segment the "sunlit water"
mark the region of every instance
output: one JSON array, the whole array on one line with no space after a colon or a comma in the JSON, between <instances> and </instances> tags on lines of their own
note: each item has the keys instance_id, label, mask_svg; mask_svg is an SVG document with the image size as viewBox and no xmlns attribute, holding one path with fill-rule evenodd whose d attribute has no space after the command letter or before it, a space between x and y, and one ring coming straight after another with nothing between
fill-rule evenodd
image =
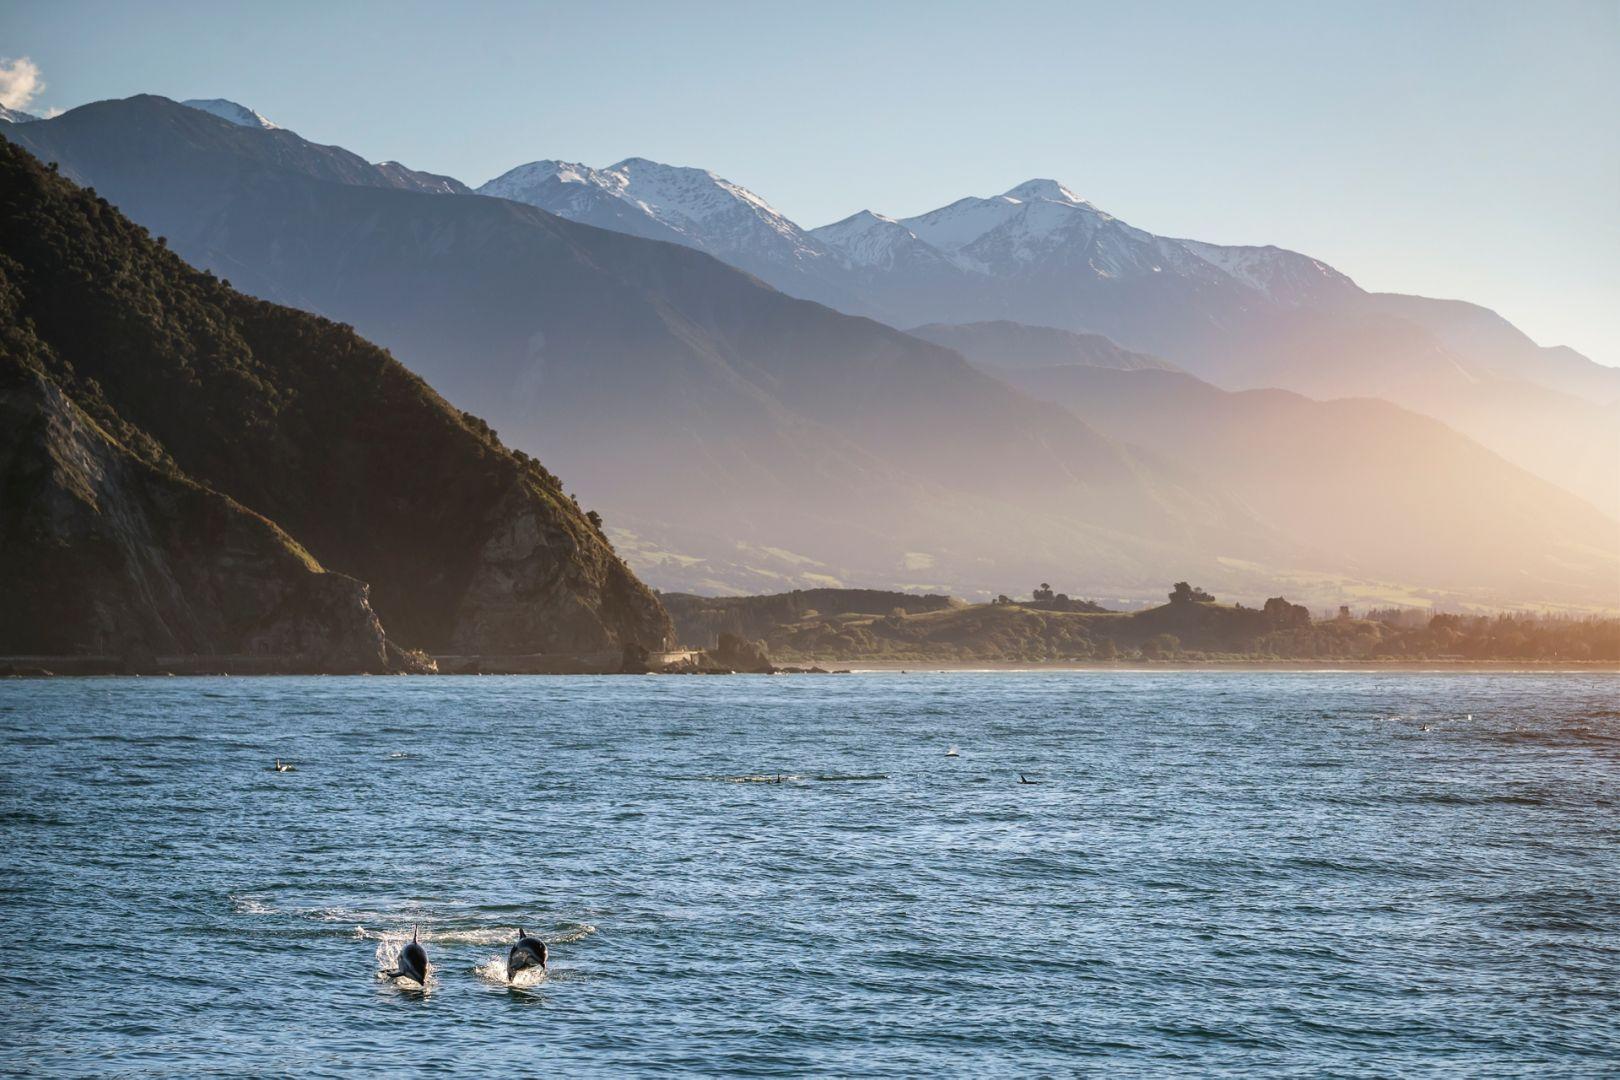
<instances>
[{"instance_id":1,"label":"sunlit water","mask_svg":"<svg viewBox=\"0 0 1620 1080\"><path fill-rule=\"evenodd\" d=\"M1001 1073L1583 1074L1616 1069L1620 1034L1620 676L1213 673L874 674L777 678L109 679L0 682L0 994L5 1012L0 1071L226 1075L391 1070L497 1073ZM527 987L507 987L503 956L519 924L551 943L552 972ZM434 966L425 993L378 977L416 925Z\"/></svg>"}]
</instances>

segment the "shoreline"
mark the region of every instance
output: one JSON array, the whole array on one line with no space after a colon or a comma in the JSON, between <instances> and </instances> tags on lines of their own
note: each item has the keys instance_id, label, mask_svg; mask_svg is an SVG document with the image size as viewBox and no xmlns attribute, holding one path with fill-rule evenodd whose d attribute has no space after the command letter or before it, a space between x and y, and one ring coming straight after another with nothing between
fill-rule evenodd
<instances>
[{"instance_id":1,"label":"shoreline","mask_svg":"<svg viewBox=\"0 0 1620 1080\"><path fill-rule=\"evenodd\" d=\"M1620 674L1620 664L1610 661L1463 661L1231 660L1200 662L1081 662L1075 661L1041 662L1001 661L965 662L824 660L791 662L781 666L797 668L820 667L822 671L730 672L638 672L574 670L481 671L463 669L428 673L294 670L209 670L133 672L110 670L70 670L53 669L43 666L7 671L0 667L0 680L86 678L254 678L321 677L414 678L535 677L680 676L824 677L849 675L1071 673L1152 675L1219 672L1262 674L1398 673L1417 674Z\"/></svg>"},{"instance_id":2,"label":"shoreline","mask_svg":"<svg viewBox=\"0 0 1620 1080\"><path fill-rule=\"evenodd\" d=\"M1331 660L1255 660L1195 662L1171 661L1065 661L1043 662L1002 661L968 662L822 660L795 662L825 667L836 664L854 674L910 673L1109 672L1140 674L1219 671L1281 673L1406 671L1415 673L1488 672L1507 673L1518 672L1555 674L1606 673L1620 674L1620 664L1610 661L1464 660L1419 660L1379 661Z\"/></svg>"}]
</instances>

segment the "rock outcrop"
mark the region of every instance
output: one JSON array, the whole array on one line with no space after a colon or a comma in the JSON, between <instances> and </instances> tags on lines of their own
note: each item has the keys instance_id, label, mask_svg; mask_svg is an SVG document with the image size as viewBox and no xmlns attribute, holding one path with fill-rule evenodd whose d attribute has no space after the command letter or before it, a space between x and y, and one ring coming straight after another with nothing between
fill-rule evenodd
<instances>
[{"instance_id":1,"label":"rock outcrop","mask_svg":"<svg viewBox=\"0 0 1620 1080\"><path fill-rule=\"evenodd\" d=\"M289 670L384 672L398 668L362 582L324 569L277 526L227 498L175 473L140 460L108 436L47 377L11 355L0 355L0 483L5 508L0 523L0 654L98 655L122 658L126 669L154 669L157 656L204 653L283 658Z\"/></svg>"}]
</instances>

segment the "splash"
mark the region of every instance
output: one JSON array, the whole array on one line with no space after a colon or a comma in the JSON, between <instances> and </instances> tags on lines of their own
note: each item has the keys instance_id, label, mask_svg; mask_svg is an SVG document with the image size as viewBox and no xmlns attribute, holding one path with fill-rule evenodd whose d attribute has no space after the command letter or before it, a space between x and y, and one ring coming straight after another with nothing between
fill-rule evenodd
<instances>
[{"instance_id":1,"label":"splash","mask_svg":"<svg viewBox=\"0 0 1620 1080\"><path fill-rule=\"evenodd\" d=\"M421 943L452 945L494 945L515 943L518 936L518 928L514 926L459 928L435 928L421 924L415 929ZM396 950L412 939L412 929L388 930L370 929L363 925L356 925L354 935L355 939L376 941L382 944L392 944ZM548 944L566 944L578 941L597 932L597 927L587 923L566 923L555 933L541 935Z\"/></svg>"},{"instance_id":2,"label":"splash","mask_svg":"<svg viewBox=\"0 0 1620 1080\"><path fill-rule=\"evenodd\" d=\"M391 977L389 973L398 969L400 953L411 939L409 934L398 935L379 941L375 951L377 980L390 981L402 989L419 990L425 993L431 991L436 984L436 966L430 957L428 961L425 984L406 976Z\"/></svg>"},{"instance_id":3,"label":"splash","mask_svg":"<svg viewBox=\"0 0 1620 1080\"><path fill-rule=\"evenodd\" d=\"M546 969L528 968L518 971L514 977L509 977L506 955L498 955L490 958L484 963L475 966L474 971L481 978L497 984L519 988L529 988L544 982L548 976Z\"/></svg>"}]
</instances>

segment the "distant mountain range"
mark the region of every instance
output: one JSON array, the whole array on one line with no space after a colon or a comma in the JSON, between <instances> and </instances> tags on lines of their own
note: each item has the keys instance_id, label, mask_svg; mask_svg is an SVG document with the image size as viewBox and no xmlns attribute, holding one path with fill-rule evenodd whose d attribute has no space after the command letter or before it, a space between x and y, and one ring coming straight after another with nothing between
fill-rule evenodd
<instances>
[{"instance_id":1,"label":"distant mountain range","mask_svg":"<svg viewBox=\"0 0 1620 1080\"><path fill-rule=\"evenodd\" d=\"M1619 603L1611 523L1472 444L1462 458L1483 484L1519 492L1566 545L1597 554L1551 572L1547 532L1504 529L1499 564L1473 579L1441 571L1421 535L1450 505L1436 501L1402 524L1412 555L1364 538L1327 548L1283 508L1257 505L1238 484L1177 446L1117 430L1105 435L1047 386L1023 393L969 365L1080 363L1162 371L1172 364L1050 320L1043 326L919 327L915 336L783 295L762 270L863 295L851 250L868 251L867 267L925 267L956 283L986 278L965 262L1021 259L1012 227L992 244L963 204L899 225L914 238L879 254L856 221L831 239L799 230L759 200L706 174L631 160L604 171L537 162L486 184L511 198L480 198L452 180L305 142L289 131L228 121L160 98L143 97L82 107L53 120L0 128L0 132L109 198L188 258L258 295L341 319L388 348L458 404L491 420L514 444L539 455L608 518L608 535L638 571L660 587L750 592L839 582L990 594L1045 577L1078 594L1145 597L1190 574L1229 594L1264 595L1289 574L1290 595L1322 603L1358 588L1365 595L1486 602ZM1321 264L1290 254L1275 265L1175 241L1164 256L1196 303L1238 288L1276 309L1352 285ZM1442 490L1452 474L1424 459L1430 445L1397 423L1376 468L1398 459ZM1084 212L1068 193L1027 185L1002 223ZM540 199L573 208L559 216L517 202ZM1134 229L1098 225L1137 252Z\"/></svg>"},{"instance_id":2,"label":"distant mountain range","mask_svg":"<svg viewBox=\"0 0 1620 1080\"><path fill-rule=\"evenodd\" d=\"M1229 246L1158 236L1122 222L1049 179L1030 180L991 198L967 197L928 213L898 220L867 210L821 228L804 231L754 193L706 172L632 159L604 171L547 161L520 167L479 189L603 227L678 242L707 251L790 293L896 325L1005 321L1105 335L1128 349L1162 357L1226 388L1283 387L1318 397L1377 396L1438 416L1516 462L1620 515L1620 369L1601 366L1567 348L1541 348L1494 312L1465 302L1366 292L1323 261L1275 247Z\"/></svg>"}]
</instances>

